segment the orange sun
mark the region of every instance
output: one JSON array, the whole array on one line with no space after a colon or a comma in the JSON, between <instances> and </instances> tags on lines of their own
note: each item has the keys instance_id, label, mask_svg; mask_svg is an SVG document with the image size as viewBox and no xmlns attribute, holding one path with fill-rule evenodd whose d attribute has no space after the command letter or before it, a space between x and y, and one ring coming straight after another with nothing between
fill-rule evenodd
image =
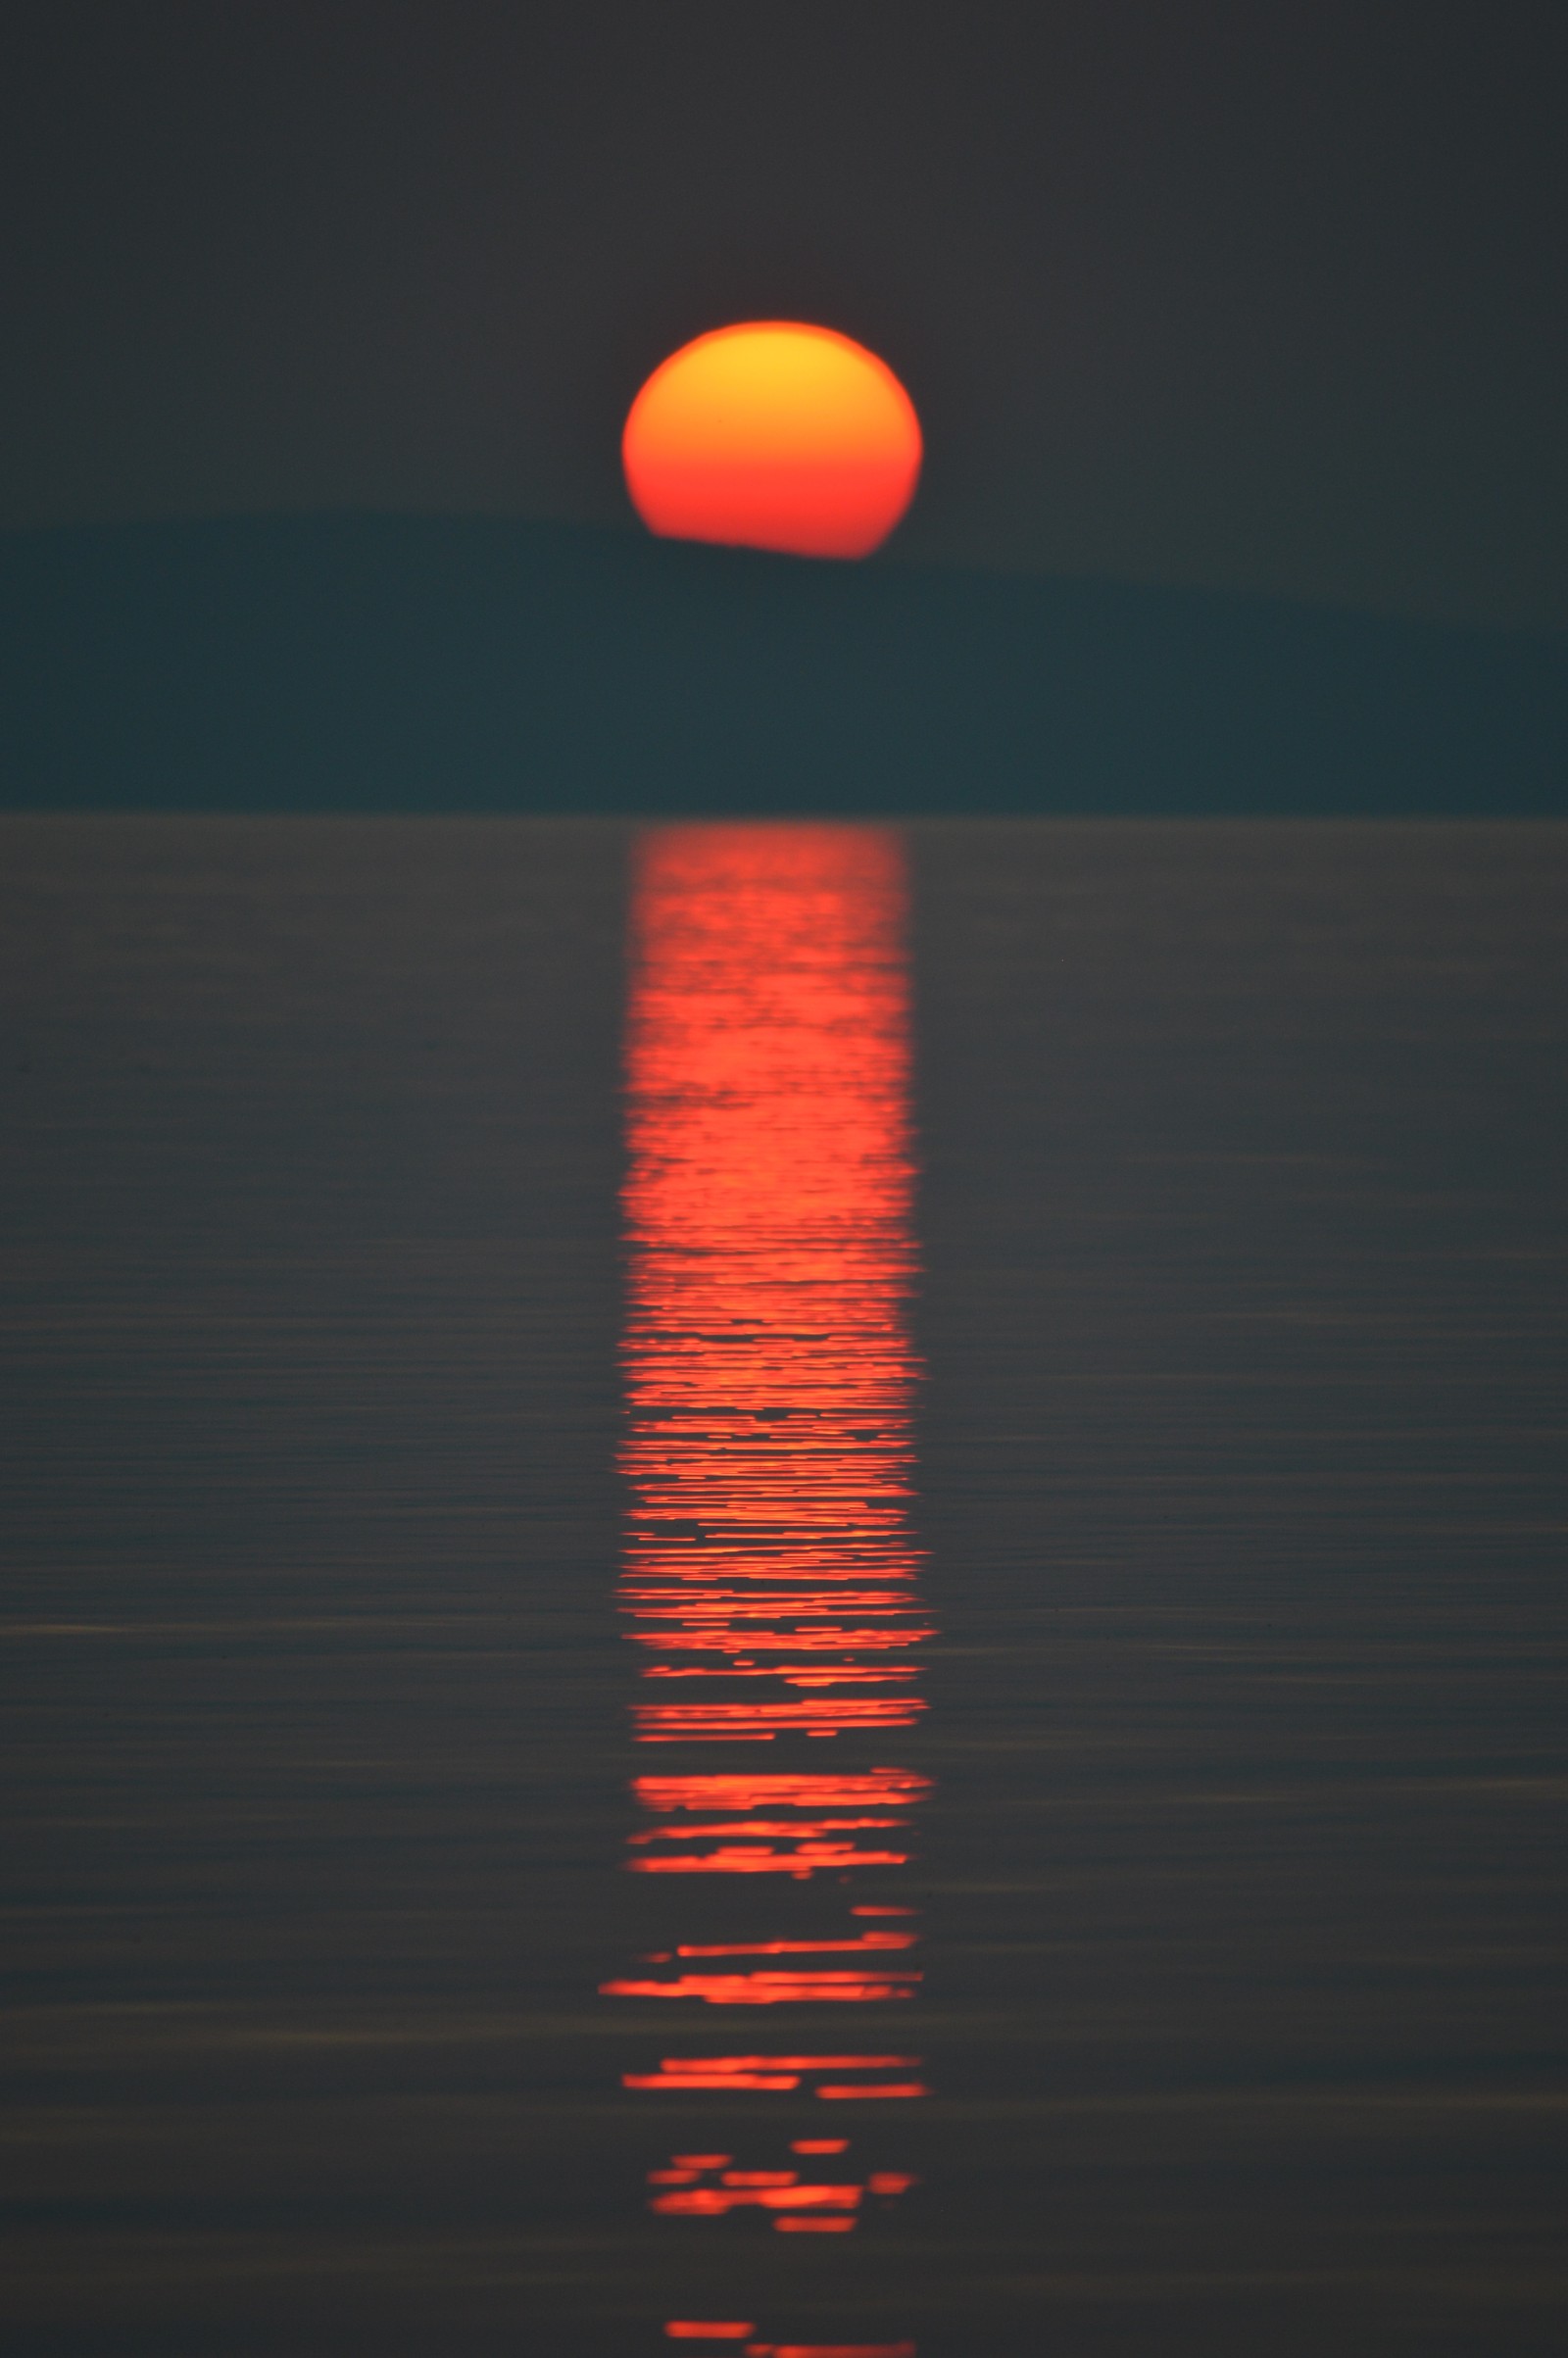
<instances>
[{"instance_id":1,"label":"orange sun","mask_svg":"<svg viewBox=\"0 0 1568 2358\"><path fill-rule=\"evenodd\" d=\"M630 496L643 521L657 534L819 557L859 558L876 549L903 516L915 491L923 443L913 404L884 362L852 339L828 329L785 320L734 324L698 337L663 362L641 388L625 422L621 452Z\"/></svg>"}]
</instances>

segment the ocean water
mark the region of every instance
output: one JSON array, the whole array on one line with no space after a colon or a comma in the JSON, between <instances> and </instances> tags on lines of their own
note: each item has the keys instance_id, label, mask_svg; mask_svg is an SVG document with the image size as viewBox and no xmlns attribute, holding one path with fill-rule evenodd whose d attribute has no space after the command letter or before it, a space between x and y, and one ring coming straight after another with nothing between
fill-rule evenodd
<instances>
[{"instance_id":1,"label":"ocean water","mask_svg":"<svg viewBox=\"0 0 1568 2358\"><path fill-rule=\"evenodd\" d=\"M11 817L0 822L5 1438L5 2347L25 2357L648 2358L690 2345L794 2358L1557 2353L1565 2333L1564 1674L1568 826L1318 823L777 825Z\"/></svg>"}]
</instances>

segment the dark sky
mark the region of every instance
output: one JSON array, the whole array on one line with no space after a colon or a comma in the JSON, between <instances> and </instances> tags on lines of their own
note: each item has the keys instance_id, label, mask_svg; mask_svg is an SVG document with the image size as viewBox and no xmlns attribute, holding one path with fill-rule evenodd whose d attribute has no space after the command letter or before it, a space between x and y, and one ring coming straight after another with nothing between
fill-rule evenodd
<instances>
[{"instance_id":1,"label":"dark sky","mask_svg":"<svg viewBox=\"0 0 1568 2358\"><path fill-rule=\"evenodd\" d=\"M361 505L627 520L615 451L620 418L645 369L689 334L737 316L805 315L864 337L901 370L925 418L931 456L904 552L1016 567L1271 589L1450 618L1568 625L1567 10L1557 6L1367 4L1369 0L680 0L345 5L255 0L30 0L0 35L0 171L6 182L0 521Z\"/></svg>"}]
</instances>

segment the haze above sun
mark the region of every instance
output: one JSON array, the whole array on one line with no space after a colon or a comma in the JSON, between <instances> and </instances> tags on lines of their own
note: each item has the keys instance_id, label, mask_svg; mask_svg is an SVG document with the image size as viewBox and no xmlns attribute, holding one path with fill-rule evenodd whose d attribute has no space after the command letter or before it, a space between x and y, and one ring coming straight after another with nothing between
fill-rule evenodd
<instances>
[{"instance_id":1,"label":"haze above sun","mask_svg":"<svg viewBox=\"0 0 1568 2358\"><path fill-rule=\"evenodd\" d=\"M922 435L913 404L893 371L869 350L838 332L799 321L741 322L702 335L667 358L643 385L625 421L622 456L628 491L641 518L655 534L815 557L861 558L885 541L912 501L922 459Z\"/></svg>"}]
</instances>

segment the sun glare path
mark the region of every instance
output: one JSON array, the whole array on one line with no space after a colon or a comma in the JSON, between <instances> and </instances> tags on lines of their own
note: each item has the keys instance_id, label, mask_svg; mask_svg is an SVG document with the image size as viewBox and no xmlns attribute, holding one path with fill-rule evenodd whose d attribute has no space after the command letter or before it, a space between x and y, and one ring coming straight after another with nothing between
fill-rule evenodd
<instances>
[{"instance_id":1,"label":"sun glare path","mask_svg":"<svg viewBox=\"0 0 1568 2358\"><path fill-rule=\"evenodd\" d=\"M637 1776L627 1866L640 1877L704 1877L708 1891L760 1900L721 1938L664 1938L601 1990L608 1997L696 2008L906 2006L920 1987L914 1909L859 1898L855 1878L906 1867L929 1780L906 1766L802 1766L823 1744L865 1751L920 1720L919 1652L934 1633L916 1589L922 1555L912 1529L914 1355L906 1333L913 1248L904 868L897 833L870 827L714 825L659 827L642 838L636 869L627 1039L626 1543L619 1600L640 1664L631 1729L641 1746L718 1748L718 1764ZM914 2183L909 2172L777 2169L730 2155L678 2155L649 2175L651 2210L690 2222L761 2212L782 2235L845 2235ZM682 2099L773 2095L882 2107L928 2093L917 2055L795 2052L673 2056L621 2077L625 2088ZM794 1884L825 1890L805 1920L766 1922ZM673 2337L738 2339L743 2329L686 2323ZM850 2138L805 2138L790 2155L840 2155ZM779 1766L734 1765L763 1745ZM898 1930L855 1921L897 1916Z\"/></svg>"},{"instance_id":2,"label":"sun glare path","mask_svg":"<svg viewBox=\"0 0 1568 2358\"><path fill-rule=\"evenodd\" d=\"M627 1034L629 1295L625 1359L631 1425L624 1460L630 1503L623 1599L635 1643L662 1657L645 1664L645 1681L688 1693L636 1702L636 1735L646 1744L756 1744L911 1727L925 1706L909 1687L926 1623L912 1590L919 1557L908 1525L912 1465L909 1408L915 1371L905 1315L914 1267L908 1130L908 1021L902 856L891 830L848 827L692 826L656 829L643 839L634 907L633 976Z\"/></svg>"}]
</instances>

